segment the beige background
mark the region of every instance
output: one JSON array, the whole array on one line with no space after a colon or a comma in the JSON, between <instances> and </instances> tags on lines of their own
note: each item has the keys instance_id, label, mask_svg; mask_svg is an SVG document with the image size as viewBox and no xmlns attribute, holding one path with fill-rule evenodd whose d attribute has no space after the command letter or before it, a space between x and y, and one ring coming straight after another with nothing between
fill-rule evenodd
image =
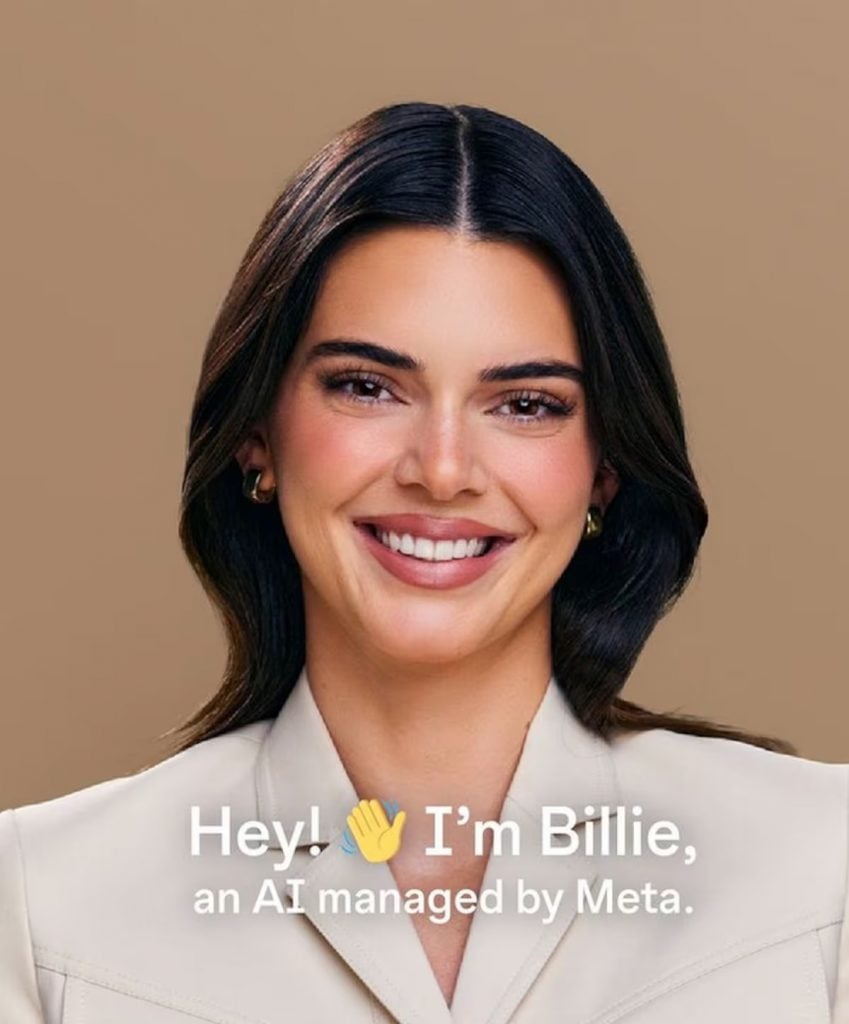
<instances>
[{"instance_id":1,"label":"beige background","mask_svg":"<svg viewBox=\"0 0 849 1024\"><path fill-rule=\"evenodd\" d=\"M245 247L284 180L331 134L379 104L414 99L481 104L518 117L547 134L583 167L606 195L645 267L680 382L695 465L712 517L692 588L652 637L625 693L656 708L690 711L789 738L810 758L849 761L846 625L847 533L845 242L847 236L847 6L840 0L646 0L504 4L462 2L290 3L249 0L6 1L0 58L4 82L3 341L2 717L0 721L0 808L43 799L134 769L169 752L157 737L217 687L225 653L218 624L177 545L177 507L189 407L208 330Z\"/></svg>"}]
</instances>

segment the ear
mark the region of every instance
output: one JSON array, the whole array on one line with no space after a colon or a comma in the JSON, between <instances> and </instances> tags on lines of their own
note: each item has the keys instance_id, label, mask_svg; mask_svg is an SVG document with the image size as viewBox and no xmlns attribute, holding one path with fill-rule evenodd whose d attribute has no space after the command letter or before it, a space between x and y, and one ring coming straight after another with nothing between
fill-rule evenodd
<instances>
[{"instance_id":1,"label":"ear","mask_svg":"<svg viewBox=\"0 0 849 1024\"><path fill-rule=\"evenodd\" d=\"M249 433L235 453L235 457L243 475L251 468L256 468L263 471L263 476L272 471L273 465L266 427L260 423L249 432ZM263 485L270 487L274 480Z\"/></svg>"},{"instance_id":2,"label":"ear","mask_svg":"<svg viewBox=\"0 0 849 1024\"><path fill-rule=\"evenodd\" d=\"M606 459L602 458L596 473L592 494L592 503L600 506L603 513L614 498L619 488L620 480L618 473Z\"/></svg>"}]
</instances>

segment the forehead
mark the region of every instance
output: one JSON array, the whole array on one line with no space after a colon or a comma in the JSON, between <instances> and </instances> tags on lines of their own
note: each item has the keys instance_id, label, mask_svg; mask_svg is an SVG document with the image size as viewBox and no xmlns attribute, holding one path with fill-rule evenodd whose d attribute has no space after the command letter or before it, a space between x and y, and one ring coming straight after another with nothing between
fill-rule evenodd
<instances>
[{"instance_id":1,"label":"forehead","mask_svg":"<svg viewBox=\"0 0 849 1024\"><path fill-rule=\"evenodd\" d=\"M418 226L390 226L348 241L328 262L303 341L305 345L328 336L351 335L419 353L429 362L450 355L455 361L466 354L491 358L501 353L532 358L550 354L579 363L579 351L566 292L561 278L545 258L528 246L508 241L482 241L438 227Z\"/></svg>"}]
</instances>

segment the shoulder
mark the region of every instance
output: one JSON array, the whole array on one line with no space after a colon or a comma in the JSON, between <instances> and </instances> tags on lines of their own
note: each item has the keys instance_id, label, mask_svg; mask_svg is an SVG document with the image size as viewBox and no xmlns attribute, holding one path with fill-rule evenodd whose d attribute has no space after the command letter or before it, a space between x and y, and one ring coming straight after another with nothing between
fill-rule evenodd
<instances>
[{"instance_id":1,"label":"shoulder","mask_svg":"<svg viewBox=\"0 0 849 1024\"><path fill-rule=\"evenodd\" d=\"M765 793L774 792L776 784L804 785L813 783L818 790L843 789L844 798L849 777L849 763L829 763L771 751L742 741L675 732L667 729L653 729L643 732L631 732L613 740L612 747L616 758L634 770L641 769L647 772L661 773L673 763L680 769L679 782L691 785L703 784L706 778L715 777L717 772L724 777L734 777L750 794L760 787Z\"/></svg>"},{"instance_id":2,"label":"shoulder","mask_svg":"<svg viewBox=\"0 0 849 1024\"><path fill-rule=\"evenodd\" d=\"M849 813L849 764L822 762L770 751L745 742L655 729L621 737L613 742L612 750L622 788L634 791L638 789L706 817L731 822L745 821L796 833L803 824L815 828L819 836L830 829L835 839L845 837Z\"/></svg>"},{"instance_id":3,"label":"shoulder","mask_svg":"<svg viewBox=\"0 0 849 1024\"><path fill-rule=\"evenodd\" d=\"M831 999L841 986L847 988L844 998L849 1005L849 932L842 925L849 916L849 764L831 764L773 752L739 741L690 735L659 729L620 737L610 744L621 800L626 807L641 805L643 821L669 820L678 828L681 843L693 845L696 860L683 869L666 861L655 868L661 886L667 878L680 889L693 909L693 952L729 944L735 957L788 941L805 942L821 961Z\"/></svg>"},{"instance_id":4,"label":"shoulder","mask_svg":"<svg viewBox=\"0 0 849 1024\"><path fill-rule=\"evenodd\" d=\"M735 834L749 841L756 834L771 842L780 834L782 850L815 850L825 845L846 853L849 824L849 764L833 764L770 751L741 741L677 733L663 728L624 736L611 745L621 792L629 799L644 796L655 806L666 805L691 823L731 837ZM781 851L773 848L773 858Z\"/></svg>"},{"instance_id":5,"label":"shoulder","mask_svg":"<svg viewBox=\"0 0 849 1024\"><path fill-rule=\"evenodd\" d=\"M83 978L106 989L148 991L147 977L160 968L153 951L161 946L163 936L180 933L198 939L192 896L197 878L216 865L200 864L189 849L190 813L194 805L213 821L227 804L234 815L252 819L256 814L255 765L269 719L206 740L139 772L101 782L65 796L0 812L0 987L21 1021L61 1020L61 1006L67 977Z\"/></svg>"},{"instance_id":6,"label":"shoulder","mask_svg":"<svg viewBox=\"0 0 849 1024\"><path fill-rule=\"evenodd\" d=\"M271 720L265 720L202 742L134 774L110 780L49 800L0 812L0 988L21 1021L42 1021L39 999L51 1009L47 1019L59 1019L63 978L68 971L90 972L92 963L108 964L110 953L122 945L130 921L137 939L147 927L150 941L161 940L161 930L179 926L192 869L189 853L189 807L194 804L211 812L229 802L237 815L255 816L254 763Z\"/></svg>"},{"instance_id":7,"label":"shoulder","mask_svg":"<svg viewBox=\"0 0 849 1024\"><path fill-rule=\"evenodd\" d=\"M74 831L91 835L102 829L113 837L116 832L143 823L148 829L152 819L178 807L185 811L187 798L195 798L198 803L211 796L218 802L229 794L242 794L246 780L251 777L260 745L271 724L271 720L263 720L201 742L168 757L156 764L128 775L112 778L56 798L15 808L18 829L25 840L36 840L62 837L63 844L73 838Z\"/></svg>"},{"instance_id":8,"label":"shoulder","mask_svg":"<svg viewBox=\"0 0 849 1024\"><path fill-rule=\"evenodd\" d=\"M95 892L105 895L120 892L128 876L142 884L188 851L191 806L195 805L212 815L224 805L231 806L233 816L255 817L254 769L261 742L272 722L266 719L199 743L135 774L110 779L50 800L15 808L0 815L6 826L0 830L0 840L10 846L14 838L28 893L33 927L37 937L40 924L55 915L55 908L72 908L78 898L84 902Z\"/></svg>"},{"instance_id":9,"label":"shoulder","mask_svg":"<svg viewBox=\"0 0 849 1024\"><path fill-rule=\"evenodd\" d=\"M683 841L696 845L701 868L693 874L704 879L705 895L723 893L738 906L760 904L765 920L770 906L780 917L806 917L829 925L841 922L845 911L849 867L849 764L831 764L778 753L735 740L696 736L658 729L619 738L611 746L621 796L625 805L642 804L645 820L667 819L679 826Z\"/></svg>"}]
</instances>

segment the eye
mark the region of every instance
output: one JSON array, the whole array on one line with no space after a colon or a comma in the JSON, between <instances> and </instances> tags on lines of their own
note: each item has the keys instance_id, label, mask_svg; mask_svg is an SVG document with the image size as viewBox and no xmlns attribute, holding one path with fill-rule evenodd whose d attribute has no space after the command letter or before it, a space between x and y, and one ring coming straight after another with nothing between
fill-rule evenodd
<instances>
[{"instance_id":1,"label":"eye","mask_svg":"<svg viewBox=\"0 0 849 1024\"><path fill-rule=\"evenodd\" d=\"M543 392L523 391L504 396L504 400L501 406L495 407L513 406L519 409L518 413L507 414L507 418L522 423L529 423L542 422L553 417L568 417L574 413L576 406L575 401L563 401ZM538 414L538 410L542 410L542 415Z\"/></svg>"},{"instance_id":2,"label":"eye","mask_svg":"<svg viewBox=\"0 0 849 1024\"><path fill-rule=\"evenodd\" d=\"M319 373L318 378L322 386L327 392L336 393L349 400L366 404L376 404L375 397L382 390L389 392L389 388L383 378L367 371L347 371L338 373L328 372ZM353 390L346 390L349 384L353 386Z\"/></svg>"},{"instance_id":3,"label":"eye","mask_svg":"<svg viewBox=\"0 0 849 1024\"><path fill-rule=\"evenodd\" d=\"M346 370L342 371L323 371L318 374L318 379L325 391L337 394L349 401L369 405L383 404L387 401L377 397L382 390L392 396L392 391L385 379L379 375L366 370ZM521 391L506 394L497 409L507 406L515 406L519 412L508 413L503 417L524 425L544 422L554 417L568 417L574 413L577 403L573 400L561 400L545 392Z\"/></svg>"}]
</instances>

